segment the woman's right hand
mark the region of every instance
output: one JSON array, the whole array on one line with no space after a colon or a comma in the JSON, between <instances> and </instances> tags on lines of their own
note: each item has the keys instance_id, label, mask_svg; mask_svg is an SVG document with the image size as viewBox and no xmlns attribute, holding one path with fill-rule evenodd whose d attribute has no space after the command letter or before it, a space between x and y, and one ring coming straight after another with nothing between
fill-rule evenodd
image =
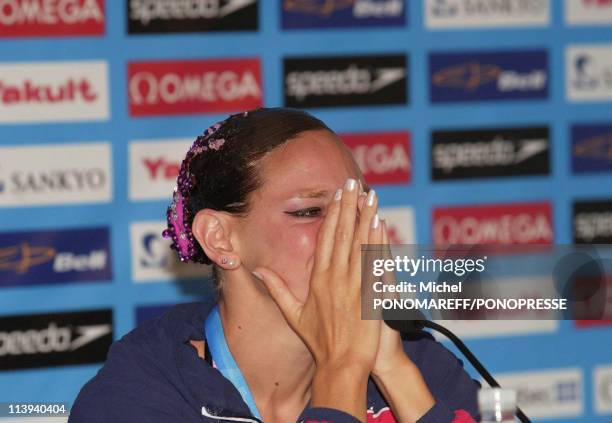
<instances>
[{"instance_id":1,"label":"woman's right hand","mask_svg":"<svg viewBox=\"0 0 612 423\"><path fill-rule=\"evenodd\" d=\"M382 240L382 227L377 212L377 199L374 191L370 190L368 199L360 210L360 216L357 220L359 192L357 180L348 179L343 190L339 189L329 206L318 235L308 295L304 303L296 298L279 275L267 268L256 268L253 273L262 280L290 326L305 343L313 355L317 368L313 382L311 406L326 406L343 410L365 421L365 397L368 376L373 367L376 356L380 331L380 320L361 320L361 244L380 244Z\"/></svg>"}]
</instances>

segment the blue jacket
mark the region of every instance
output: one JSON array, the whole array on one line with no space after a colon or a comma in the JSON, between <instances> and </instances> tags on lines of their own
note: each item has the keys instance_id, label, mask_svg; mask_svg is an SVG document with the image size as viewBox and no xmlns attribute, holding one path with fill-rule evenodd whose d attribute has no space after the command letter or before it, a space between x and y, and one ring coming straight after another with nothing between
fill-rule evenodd
<instances>
[{"instance_id":1,"label":"blue jacket","mask_svg":"<svg viewBox=\"0 0 612 423\"><path fill-rule=\"evenodd\" d=\"M83 386L72 408L68 423L133 423L138 422L157 423L180 422L259 422L251 413L236 388L215 368L199 357L189 340L203 340L203 324L214 302L180 304L172 307L161 316L143 323L111 346L105 364L92 379ZM461 361L425 331L412 339L403 343L408 355L419 368L436 401L435 405L420 419L420 423L453 422L455 410L462 409L477 419L477 389L481 386L464 371ZM339 423L358 423L358 419L337 409L307 406L298 418L298 422L321 421ZM367 390L368 422L393 422L388 406L371 379Z\"/></svg>"}]
</instances>

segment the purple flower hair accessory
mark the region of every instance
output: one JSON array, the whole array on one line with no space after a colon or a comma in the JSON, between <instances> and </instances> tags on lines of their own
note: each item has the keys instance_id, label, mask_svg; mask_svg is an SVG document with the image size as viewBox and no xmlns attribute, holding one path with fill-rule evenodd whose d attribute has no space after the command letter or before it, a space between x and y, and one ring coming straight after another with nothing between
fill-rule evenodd
<instances>
[{"instance_id":1,"label":"purple flower hair accessory","mask_svg":"<svg viewBox=\"0 0 612 423\"><path fill-rule=\"evenodd\" d=\"M196 241L189 225L190 215L188 207L191 190L195 184L195 180L193 176L190 172L190 163L196 156L204 152L213 150L217 151L226 143L224 138L214 139L213 136L222 126L225 121L221 121L216 123L205 130L201 136L198 136L190 148L181 164L180 170L177 179L177 184L174 189L173 198L171 203L167 210L167 227L162 233L163 238L172 238L171 248L177 251L179 257L182 262L193 261L202 263L205 262L205 257L196 255Z\"/></svg>"}]
</instances>

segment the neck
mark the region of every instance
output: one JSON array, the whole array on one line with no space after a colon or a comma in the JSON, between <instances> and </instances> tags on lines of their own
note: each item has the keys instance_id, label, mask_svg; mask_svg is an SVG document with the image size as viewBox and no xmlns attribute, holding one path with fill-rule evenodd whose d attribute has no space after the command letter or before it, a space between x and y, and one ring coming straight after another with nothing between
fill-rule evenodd
<instances>
[{"instance_id":1,"label":"neck","mask_svg":"<svg viewBox=\"0 0 612 423\"><path fill-rule=\"evenodd\" d=\"M276 305L259 282L247 275L247 280L232 281L224 284L223 295L219 302L219 308L226 339L230 350L240 369L247 383L262 417L278 413L295 414L294 420L306 405L310 397L310 387L315 369L314 361L307 347L289 326ZM267 418L272 421L277 418Z\"/></svg>"}]
</instances>

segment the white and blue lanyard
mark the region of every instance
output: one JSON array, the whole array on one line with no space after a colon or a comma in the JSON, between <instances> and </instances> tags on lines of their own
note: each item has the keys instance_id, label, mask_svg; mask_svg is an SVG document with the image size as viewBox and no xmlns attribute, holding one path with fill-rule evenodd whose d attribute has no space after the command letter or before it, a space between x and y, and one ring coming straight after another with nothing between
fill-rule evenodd
<instances>
[{"instance_id":1,"label":"white and blue lanyard","mask_svg":"<svg viewBox=\"0 0 612 423\"><path fill-rule=\"evenodd\" d=\"M229 379L239 392L250 410L251 414L261 420L261 417L249 388L240 370L231 353L227 344L218 308L216 304L205 321L204 330L204 335L215 365L224 376Z\"/></svg>"}]
</instances>

